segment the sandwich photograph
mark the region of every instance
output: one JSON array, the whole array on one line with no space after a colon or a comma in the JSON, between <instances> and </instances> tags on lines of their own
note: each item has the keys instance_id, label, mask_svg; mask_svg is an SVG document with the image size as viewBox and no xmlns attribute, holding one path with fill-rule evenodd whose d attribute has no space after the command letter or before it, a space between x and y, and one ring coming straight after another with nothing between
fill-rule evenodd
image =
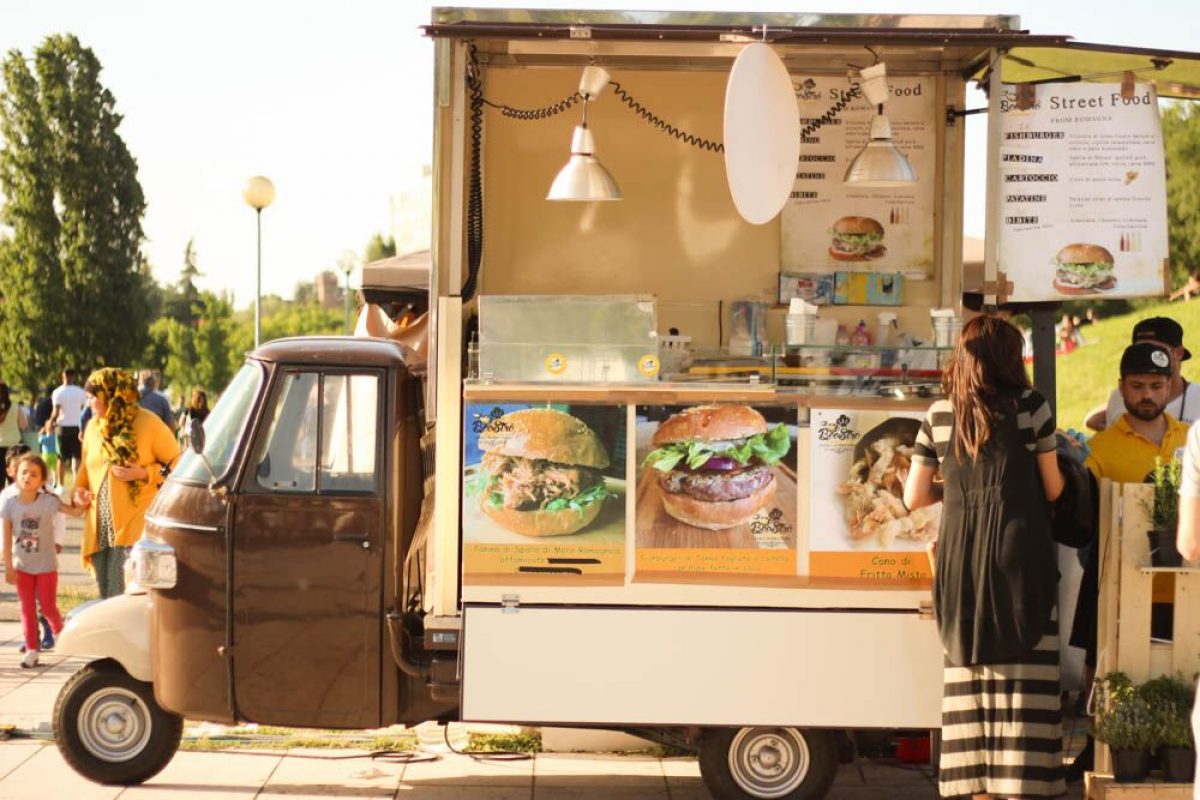
<instances>
[{"instance_id":1,"label":"sandwich photograph","mask_svg":"<svg viewBox=\"0 0 1200 800\"><path fill-rule=\"evenodd\" d=\"M1081 243L1073 243L1062 247L1053 259L1055 270L1053 284L1055 290L1064 295L1087 295L1110 291L1116 287L1115 267L1113 254L1106 248L1097 244Z\"/></svg>"},{"instance_id":2,"label":"sandwich photograph","mask_svg":"<svg viewBox=\"0 0 1200 800\"><path fill-rule=\"evenodd\" d=\"M638 476L635 498L637 548L794 548L797 506L795 437L796 408L724 404L695 406L637 406L636 419Z\"/></svg>"},{"instance_id":3,"label":"sandwich photograph","mask_svg":"<svg viewBox=\"0 0 1200 800\"><path fill-rule=\"evenodd\" d=\"M883 257L887 251L883 241L885 231L883 225L873 218L864 216L845 216L836 220L828 230L833 240L828 251L833 260L850 262L871 260Z\"/></svg>"},{"instance_id":4,"label":"sandwich photograph","mask_svg":"<svg viewBox=\"0 0 1200 800\"><path fill-rule=\"evenodd\" d=\"M625 527L624 498L626 410L624 406L509 403L501 404L468 404L464 420L464 463L462 522L464 542L517 545L553 543L558 546L623 544Z\"/></svg>"}]
</instances>

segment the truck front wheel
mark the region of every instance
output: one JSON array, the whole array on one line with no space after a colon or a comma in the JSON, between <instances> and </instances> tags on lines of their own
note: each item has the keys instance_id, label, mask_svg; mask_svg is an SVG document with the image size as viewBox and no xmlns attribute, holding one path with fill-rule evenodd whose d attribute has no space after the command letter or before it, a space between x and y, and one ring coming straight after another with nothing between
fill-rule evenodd
<instances>
[{"instance_id":1,"label":"truck front wheel","mask_svg":"<svg viewBox=\"0 0 1200 800\"><path fill-rule=\"evenodd\" d=\"M738 729L720 729L707 733L701 741L699 764L704 783L716 800L816 800L825 796L833 781L838 765L837 751L831 736L825 731L787 727L747 727Z\"/></svg>"},{"instance_id":2,"label":"truck front wheel","mask_svg":"<svg viewBox=\"0 0 1200 800\"><path fill-rule=\"evenodd\" d=\"M58 748L69 765L85 778L101 784L129 785L142 783L161 771L170 761L177 750L182 736L183 719L160 708L154 698L151 685L132 678L118 665L109 660L87 665L70 678L58 695L54 710L53 725Z\"/></svg>"}]
</instances>

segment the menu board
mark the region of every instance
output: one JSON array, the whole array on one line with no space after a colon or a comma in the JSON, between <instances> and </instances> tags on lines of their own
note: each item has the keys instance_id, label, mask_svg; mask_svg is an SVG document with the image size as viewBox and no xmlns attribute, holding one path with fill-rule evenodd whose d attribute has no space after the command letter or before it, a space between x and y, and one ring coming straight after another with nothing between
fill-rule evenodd
<instances>
[{"instance_id":1,"label":"menu board","mask_svg":"<svg viewBox=\"0 0 1200 800\"><path fill-rule=\"evenodd\" d=\"M941 513L941 503L909 512L902 502L904 481L911 463L914 442L920 427L921 414L889 411L813 409L811 417L810 506L811 511L809 575L814 578L839 578L888 583L929 581L931 572L925 546L936 539Z\"/></svg>"},{"instance_id":2,"label":"menu board","mask_svg":"<svg viewBox=\"0 0 1200 800\"><path fill-rule=\"evenodd\" d=\"M1000 182L1002 223L1000 228L999 269L1013 285L1008 301L1054 301L1082 297L1111 298L1162 295L1165 287L1168 244L1164 155L1157 99L1153 84L1135 84L1133 94L1123 95L1120 84L1036 84L1032 107L1018 110L1016 88L1007 85L1001 104Z\"/></svg>"},{"instance_id":3,"label":"menu board","mask_svg":"<svg viewBox=\"0 0 1200 800\"><path fill-rule=\"evenodd\" d=\"M797 410L794 405L780 407L727 404L687 406L636 406L638 476L635 493L636 581L691 580L720 585L725 579L744 584L746 575L769 583L767 576L796 576L797 486L795 445Z\"/></svg>"},{"instance_id":4,"label":"menu board","mask_svg":"<svg viewBox=\"0 0 1200 800\"><path fill-rule=\"evenodd\" d=\"M801 151L793 192L782 213L781 232L782 270L786 272L813 272L860 269L932 275L934 263L934 211L937 131L936 78L888 76L890 97L883 109L890 122L896 147L906 156L918 179L912 185L894 188L853 188L842 183L847 167L868 140L870 124L877 110L862 97L847 98L850 86L844 77L792 75L803 129L846 103L829 121L801 140Z\"/></svg>"},{"instance_id":5,"label":"menu board","mask_svg":"<svg viewBox=\"0 0 1200 800\"><path fill-rule=\"evenodd\" d=\"M625 540L626 406L533 403L467 404L464 424L462 519L464 584L621 585L625 579Z\"/></svg>"}]
</instances>

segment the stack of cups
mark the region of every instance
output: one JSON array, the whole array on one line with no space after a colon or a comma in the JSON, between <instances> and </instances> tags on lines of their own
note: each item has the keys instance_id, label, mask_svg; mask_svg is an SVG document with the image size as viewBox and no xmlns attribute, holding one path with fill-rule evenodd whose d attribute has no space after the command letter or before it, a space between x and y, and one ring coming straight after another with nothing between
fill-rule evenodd
<instances>
[{"instance_id":1,"label":"stack of cups","mask_svg":"<svg viewBox=\"0 0 1200 800\"><path fill-rule=\"evenodd\" d=\"M818 307L798 298L794 298L790 301L789 312L785 319L785 345L792 346L811 344L814 340L814 332Z\"/></svg>"},{"instance_id":2,"label":"stack of cups","mask_svg":"<svg viewBox=\"0 0 1200 800\"><path fill-rule=\"evenodd\" d=\"M931 309L935 347L954 347L957 343L962 326L962 321L951 308Z\"/></svg>"}]
</instances>

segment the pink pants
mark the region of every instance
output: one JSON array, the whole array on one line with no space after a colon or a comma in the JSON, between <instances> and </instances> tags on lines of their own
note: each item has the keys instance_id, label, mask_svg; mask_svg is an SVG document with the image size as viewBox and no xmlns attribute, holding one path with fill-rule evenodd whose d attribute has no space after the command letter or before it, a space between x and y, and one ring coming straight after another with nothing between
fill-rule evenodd
<instances>
[{"instance_id":1,"label":"pink pants","mask_svg":"<svg viewBox=\"0 0 1200 800\"><path fill-rule=\"evenodd\" d=\"M17 570L17 591L19 599L20 613L27 650L40 650L40 636L35 598L56 637L62 630L63 622L56 603L57 579L57 572L37 573L28 573Z\"/></svg>"}]
</instances>

